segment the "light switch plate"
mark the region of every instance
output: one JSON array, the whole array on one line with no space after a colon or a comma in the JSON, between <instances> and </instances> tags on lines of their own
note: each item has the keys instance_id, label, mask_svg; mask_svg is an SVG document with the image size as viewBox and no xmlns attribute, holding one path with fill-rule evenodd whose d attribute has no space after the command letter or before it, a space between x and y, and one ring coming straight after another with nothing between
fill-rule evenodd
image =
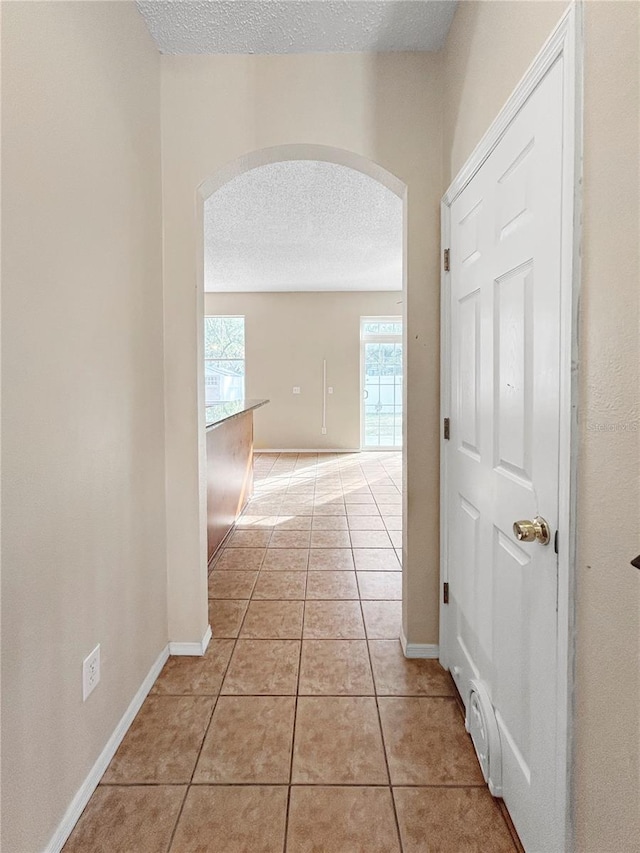
<instances>
[{"instance_id":1,"label":"light switch plate","mask_svg":"<svg viewBox=\"0 0 640 853\"><path fill-rule=\"evenodd\" d=\"M301 392L301 390L300 386L294 386L293 389L293 394L295 395L299 395Z\"/></svg>"}]
</instances>

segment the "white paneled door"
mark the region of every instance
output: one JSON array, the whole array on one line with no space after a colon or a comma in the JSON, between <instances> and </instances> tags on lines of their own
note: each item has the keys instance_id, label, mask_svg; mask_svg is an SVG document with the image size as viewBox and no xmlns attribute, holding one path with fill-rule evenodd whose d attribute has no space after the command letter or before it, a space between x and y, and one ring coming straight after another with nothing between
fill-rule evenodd
<instances>
[{"instance_id":1,"label":"white paneled door","mask_svg":"<svg viewBox=\"0 0 640 853\"><path fill-rule=\"evenodd\" d=\"M444 443L446 459L446 558L449 604L443 608L445 657L467 707L467 724L492 791L504 798L527 852L564 850L563 828L557 817L557 777L558 559L555 546L559 509L563 164L563 72L561 60L554 64L509 125L483 164L450 205L448 337L450 439Z\"/></svg>"}]
</instances>

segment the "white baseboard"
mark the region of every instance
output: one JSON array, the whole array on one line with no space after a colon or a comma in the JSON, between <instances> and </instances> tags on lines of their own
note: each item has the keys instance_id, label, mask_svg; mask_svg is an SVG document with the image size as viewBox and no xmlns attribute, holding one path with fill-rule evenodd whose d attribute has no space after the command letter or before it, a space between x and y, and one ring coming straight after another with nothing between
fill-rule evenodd
<instances>
[{"instance_id":1,"label":"white baseboard","mask_svg":"<svg viewBox=\"0 0 640 853\"><path fill-rule=\"evenodd\" d=\"M165 646L154 663L98 758L73 799L49 843L45 849L44 853L59 853L62 849L120 744L169 656L169 647Z\"/></svg>"},{"instance_id":2,"label":"white baseboard","mask_svg":"<svg viewBox=\"0 0 640 853\"><path fill-rule=\"evenodd\" d=\"M254 448L254 455L265 454L297 453L337 454L358 453L362 452L360 448L347 449L317 448L298 448L276 449L270 449Z\"/></svg>"},{"instance_id":3,"label":"white baseboard","mask_svg":"<svg viewBox=\"0 0 640 853\"><path fill-rule=\"evenodd\" d=\"M403 652L406 658L413 659L439 659L439 644L424 644L408 643L403 631L401 631L400 640Z\"/></svg>"},{"instance_id":4,"label":"white baseboard","mask_svg":"<svg viewBox=\"0 0 640 853\"><path fill-rule=\"evenodd\" d=\"M200 656L204 655L212 637L212 630L210 625L208 625L204 635L200 642L169 642L169 654L175 656Z\"/></svg>"}]
</instances>

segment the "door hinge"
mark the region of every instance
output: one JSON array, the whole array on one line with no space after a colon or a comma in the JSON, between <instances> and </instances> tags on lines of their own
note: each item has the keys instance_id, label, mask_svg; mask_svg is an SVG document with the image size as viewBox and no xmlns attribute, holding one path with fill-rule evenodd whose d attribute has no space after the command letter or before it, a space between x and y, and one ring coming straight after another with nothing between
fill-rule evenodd
<instances>
[{"instance_id":1,"label":"door hinge","mask_svg":"<svg viewBox=\"0 0 640 853\"><path fill-rule=\"evenodd\" d=\"M443 601L444 605L449 603L449 583L444 581L443 586Z\"/></svg>"},{"instance_id":2,"label":"door hinge","mask_svg":"<svg viewBox=\"0 0 640 853\"><path fill-rule=\"evenodd\" d=\"M443 265L446 272L450 271L450 249L446 248L443 253Z\"/></svg>"},{"instance_id":3,"label":"door hinge","mask_svg":"<svg viewBox=\"0 0 640 853\"><path fill-rule=\"evenodd\" d=\"M445 417L443 421L443 436L444 440L450 440L450 417Z\"/></svg>"}]
</instances>

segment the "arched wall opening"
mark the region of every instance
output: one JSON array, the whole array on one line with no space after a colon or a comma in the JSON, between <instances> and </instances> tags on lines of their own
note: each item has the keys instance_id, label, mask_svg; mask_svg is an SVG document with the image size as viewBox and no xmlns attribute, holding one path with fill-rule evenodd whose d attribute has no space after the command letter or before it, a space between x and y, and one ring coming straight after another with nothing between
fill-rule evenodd
<instances>
[{"instance_id":1,"label":"arched wall opening","mask_svg":"<svg viewBox=\"0 0 640 853\"><path fill-rule=\"evenodd\" d=\"M207 624L206 527L201 496L205 489L200 462L204 459L202 393L197 380L203 354L199 319L203 314L203 206L212 192L243 170L282 159L303 158L335 161L337 168L358 170L392 189L404 208L404 293L392 302L402 299L406 333L404 379L410 390L404 417L406 466L404 516L406 530L402 572L404 634L414 653L437 655L438 628L439 316L439 202L441 194L442 156L440 116L441 94L434 57L421 55L315 57L299 61L290 57L197 58L169 57L163 69L163 272L167 589L169 641L184 650L200 648ZM265 424L268 407L256 416L256 423ZM216 85L223 74L226 86ZM257 384L250 393L262 392Z\"/></svg>"},{"instance_id":2,"label":"arched wall opening","mask_svg":"<svg viewBox=\"0 0 640 853\"><path fill-rule=\"evenodd\" d=\"M197 189L197 309L196 313L197 325L197 404L198 433L197 438L199 485L199 550L202 562L201 573L205 580L203 588L206 597L207 551L206 492L207 474L204 381L205 251L205 204L216 192L239 176L266 165L294 161L319 161L344 167L366 175L394 194L402 202L402 290L398 292L398 314L402 314L404 339L403 348L406 354L407 222L407 185L396 176L372 160L350 151L325 145L303 144L294 144L266 148L251 152L228 164L206 179ZM403 485L406 485L407 432L405 419L403 430ZM407 411L407 381L403 385L403 411ZM406 526L403 533L403 554L406 550Z\"/></svg>"}]
</instances>

